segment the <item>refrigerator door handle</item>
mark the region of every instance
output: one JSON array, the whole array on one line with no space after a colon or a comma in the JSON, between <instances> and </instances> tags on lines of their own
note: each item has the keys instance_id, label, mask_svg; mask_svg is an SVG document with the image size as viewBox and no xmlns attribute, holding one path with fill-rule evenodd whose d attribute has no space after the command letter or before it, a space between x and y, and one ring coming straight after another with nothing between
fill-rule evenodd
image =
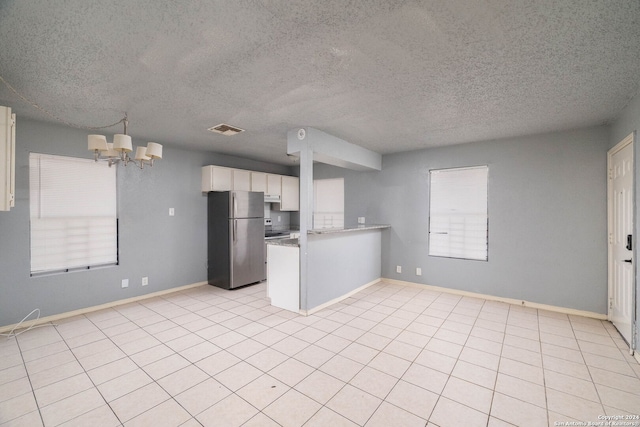
<instances>
[{"instance_id":1,"label":"refrigerator door handle","mask_svg":"<svg viewBox=\"0 0 640 427\"><path fill-rule=\"evenodd\" d=\"M237 225L238 221L236 220L234 220L233 233L233 241L236 242L237 240Z\"/></svg>"},{"instance_id":2,"label":"refrigerator door handle","mask_svg":"<svg viewBox=\"0 0 640 427\"><path fill-rule=\"evenodd\" d=\"M232 194L233 214L233 218L236 218L237 216L237 203L236 194L234 191Z\"/></svg>"}]
</instances>

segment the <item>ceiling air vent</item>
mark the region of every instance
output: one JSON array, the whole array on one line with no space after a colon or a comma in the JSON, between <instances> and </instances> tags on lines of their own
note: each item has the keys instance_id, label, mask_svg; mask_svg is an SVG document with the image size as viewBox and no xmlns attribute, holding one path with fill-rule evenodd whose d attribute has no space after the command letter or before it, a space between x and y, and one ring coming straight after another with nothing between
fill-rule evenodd
<instances>
[{"instance_id":1,"label":"ceiling air vent","mask_svg":"<svg viewBox=\"0 0 640 427\"><path fill-rule=\"evenodd\" d=\"M222 123L216 126L207 129L209 130L209 131L229 136L235 135L239 133L244 131L244 129L242 129Z\"/></svg>"}]
</instances>

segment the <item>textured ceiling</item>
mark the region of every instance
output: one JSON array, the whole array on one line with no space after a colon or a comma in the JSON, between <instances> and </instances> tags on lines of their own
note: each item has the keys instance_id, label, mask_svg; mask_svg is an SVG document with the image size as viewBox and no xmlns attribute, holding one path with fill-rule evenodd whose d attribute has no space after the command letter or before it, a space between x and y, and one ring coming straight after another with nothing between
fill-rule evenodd
<instances>
[{"instance_id":1,"label":"textured ceiling","mask_svg":"<svg viewBox=\"0 0 640 427\"><path fill-rule=\"evenodd\" d=\"M157 0L0 0L0 75L20 93L66 121L85 126L98 126L116 122L128 111L130 134L137 138L286 164L286 132L298 126L311 126L348 141L382 153L584 127L611 122L638 91L640 79L640 2L636 0L524 0L434 0L430 1L264 0L193 1ZM11 106L20 117L53 120L0 84L0 105ZM205 129L224 122L247 130L233 138L211 133ZM120 126L110 129L110 133L122 132Z\"/></svg>"}]
</instances>

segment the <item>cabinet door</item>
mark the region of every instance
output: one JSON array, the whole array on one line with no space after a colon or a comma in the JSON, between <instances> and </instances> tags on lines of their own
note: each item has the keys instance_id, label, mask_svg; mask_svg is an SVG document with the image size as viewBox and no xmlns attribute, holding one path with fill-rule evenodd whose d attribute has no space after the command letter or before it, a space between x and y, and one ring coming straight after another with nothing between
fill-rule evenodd
<instances>
[{"instance_id":1,"label":"cabinet door","mask_svg":"<svg viewBox=\"0 0 640 427\"><path fill-rule=\"evenodd\" d=\"M202 181L201 188L203 192L216 191L230 191L232 188L232 170L228 168L216 166L206 166L202 168Z\"/></svg>"},{"instance_id":2,"label":"cabinet door","mask_svg":"<svg viewBox=\"0 0 640 427\"><path fill-rule=\"evenodd\" d=\"M283 211L299 211L299 177L282 176L282 187L281 204L280 209Z\"/></svg>"},{"instance_id":3,"label":"cabinet door","mask_svg":"<svg viewBox=\"0 0 640 427\"><path fill-rule=\"evenodd\" d=\"M265 194L272 195L282 195L281 188L281 180L282 176L280 175L267 174L267 190Z\"/></svg>"},{"instance_id":4,"label":"cabinet door","mask_svg":"<svg viewBox=\"0 0 640 427\"><path fill-rule=\"evenodd\" d=\"M204 166L201 170L201 191L203 192L207 192L212 191L212 180L213 166Z\"/></svg>"},{"instance_id":5,"label":"cabinet door","mask_svg":"<svg viewBox=\"0 0 640 427\"><path fill-rule=\"evenodd\" d=\"M267 195L267 173L255 172L251 171L251 191L259 192L263 192Z\"/></svg>"},{"instance_id":6,"label":"cabinet door","mask_svg":"<svg viewBox=\"0 0 640 427\"><path fill-rule=\"evenodd\" d=\"M213 166L212 181L212 191L228 191L232 190L232 170L229 168Z\"/></svg>"},{"instance_id":7,"label":"cabinet door","mask_svg":"<svg viewBox=\"0 0 640 427\"><path fill-rule=\"evenodd\" d=\"M242 191L251 191L251 174L249 170L232 169L233 179L233 190Z\"/></svg>"}]
</instances>

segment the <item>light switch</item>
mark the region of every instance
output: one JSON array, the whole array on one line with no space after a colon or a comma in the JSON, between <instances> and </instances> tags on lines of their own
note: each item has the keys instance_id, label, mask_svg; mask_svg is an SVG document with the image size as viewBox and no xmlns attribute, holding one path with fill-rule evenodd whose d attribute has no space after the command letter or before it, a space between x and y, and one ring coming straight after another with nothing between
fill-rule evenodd
<instances>
[{"instance_id":1,"label":"light switch","mask_svg":"<svg viewBox=\"0 0 640 427\"><path fill-rule=\"evenodd\" d=\"M174 208L169 208L169 216L173 216L175 215L175 211Z\"/></svg>"}]
</instances>

